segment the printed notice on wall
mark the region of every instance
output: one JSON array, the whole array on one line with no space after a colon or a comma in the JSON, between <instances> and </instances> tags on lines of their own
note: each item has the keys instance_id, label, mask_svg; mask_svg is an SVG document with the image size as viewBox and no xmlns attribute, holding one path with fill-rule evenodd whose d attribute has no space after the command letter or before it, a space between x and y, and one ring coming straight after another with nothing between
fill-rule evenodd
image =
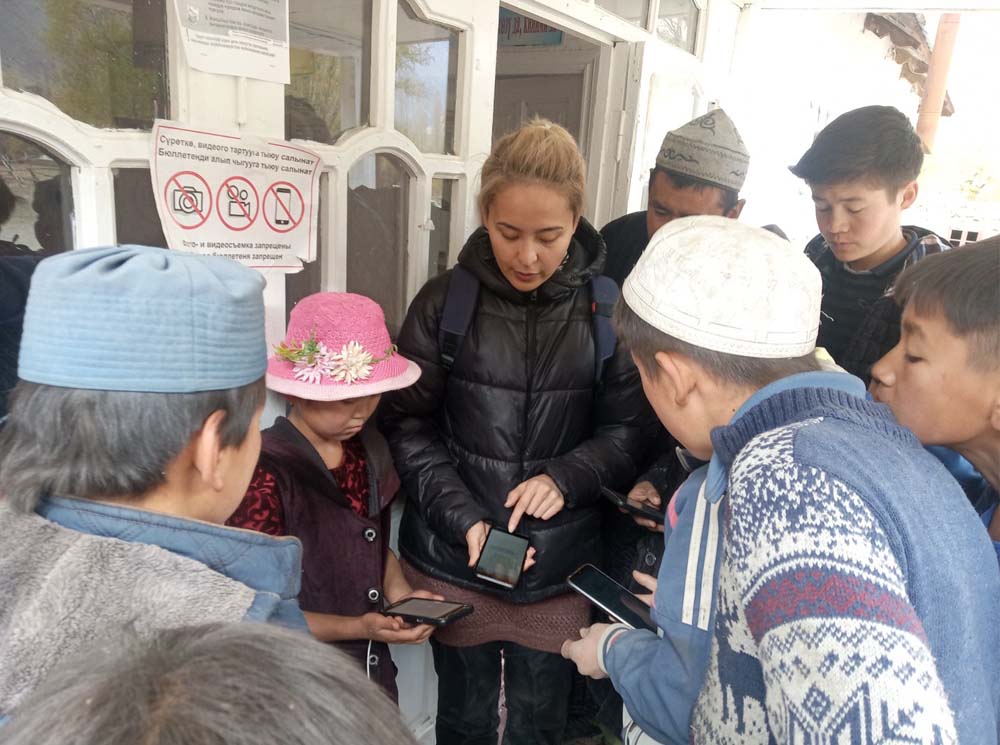
<instances>
[{"instance_id":1,"label":"printed notice on wall","mask_svg":"<svg viewBox=\"0 0 1000 745\"><path fill-rule=\"evenodd\" d=\"M302 269L302 261L313 261L316 254L320 157L309 150L283 142L193 129L174 122L158 120L154 128L150 171L160 220L170 249L228 257L254 268Z\"/></svg>"},{"instance_id":2,"label":"printed notice on wall","mask_svg":"<svg viewBox=\"0 0 1000 745\"><path fill-rule=\"evenodd\" d=\"M182 35L184 50L191 67L206 72L245 77L286 84L290 82L289 55L288 0L174 0Z\"/></svg>"}]
</instances>

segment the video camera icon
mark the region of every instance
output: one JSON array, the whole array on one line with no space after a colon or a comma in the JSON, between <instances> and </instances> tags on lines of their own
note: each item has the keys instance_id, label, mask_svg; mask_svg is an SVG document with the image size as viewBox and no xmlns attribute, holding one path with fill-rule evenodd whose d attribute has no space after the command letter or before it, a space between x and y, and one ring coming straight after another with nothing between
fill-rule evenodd
<instances>
[{"instance_id":1,"label":"video camera icon","mask_svg":"<svg viewBox=\"0 0 1000 745\"><path fill-rule=\"evenodd\" d=\"M196 187L188 186L173 189L171 201L172 203L172 210L177 213L186 214L204 213L204 193Z\"/></svg>"},{"instance_id":2,"label":"video camera icon","mask_svg":"<svg viewBox=\"0 0 1000 745\"><path fill-rule=\"evenodd\" d=\"M249 200L249 193L247 189L238 189L230 185L227 189L227 194L229 198L227 212L229 217L250 219L250 214L251 206Z\"/></svg>"}]
</instances>

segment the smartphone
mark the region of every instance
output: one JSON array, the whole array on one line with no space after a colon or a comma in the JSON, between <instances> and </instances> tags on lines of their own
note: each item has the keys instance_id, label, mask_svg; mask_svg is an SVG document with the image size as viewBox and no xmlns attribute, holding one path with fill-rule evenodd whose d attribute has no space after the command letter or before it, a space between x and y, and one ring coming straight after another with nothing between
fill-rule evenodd
<instances>
[{"instance_id":1,"label":"smartphone","mask_svg":"<svg viewBox=\"0 0 1000 745\"><path fill-rule=\"evenodd\" d=\"M518 534L511 533L494 525L490 530L475 569L478 578L512 590L520 579L529 544L528 538Z\"/></svg>"},{"instance_id":2,"label":"smartphone","mask_svg":"<svg viewBox=\"0 0 1000 745\"><path fill-rule=\"evenodd\" d=\"M649 607L641 600L607 575L591 564L584 564L566 580L570 587L584 596L615 619L633 629L647 629L655 632L657 628L651 616Z\"/></svg>"},{"instance_id":3,"label":"smartphone","mask_svg":"<svg viewBox=\"0 0 1000 745\"><path fill-rule=\"evenodd\" d=\"M649 519L659 524L664 524L665 519L663 513L650 505L629 499L625 495L603 486L601 489L604 496L617 506L635 515Z\"/></svg>"},{"instance_id":4,"label":"smartphone","mask_svg":"<svg viewBox=\"0 0 1000 745\"><path fill-rule=\"evenodd\" d=\"M290 211L291 190L289 188L279 187L275 189L276 193L277 199L282 201L286 208L284 208L275 201L275 224L284 226L289 224L288 216L285 210Z\"/></svg>"},{"instance_id":5,"label":"smartphone","mask_svg":"<svg viewBox=\"0 0 1000 745\"><path fill-rule=\"evenodd\" d=\"M454 602L420 598L409 598L398 602L389 607L384 611L384 615L399 617L408 623L416 625L427 624L438 626L444 626L472 613L474 609L472 605Z\"/></svg>"}]
</instances>

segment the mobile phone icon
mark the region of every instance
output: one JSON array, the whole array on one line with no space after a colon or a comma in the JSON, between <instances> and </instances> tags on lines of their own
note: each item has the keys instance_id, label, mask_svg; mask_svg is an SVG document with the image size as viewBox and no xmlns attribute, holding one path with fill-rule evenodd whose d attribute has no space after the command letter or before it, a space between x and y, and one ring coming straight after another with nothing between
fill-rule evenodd
<instances>
[{"instance_id":1,"label":"mobile phone icon","mask_svg":"<svg viewBox=\"0 0 1000 745\"><path fill-rule=\"evenodd\" d=\"M275 205L275 224L284 226L289 224L288 216L291 211L291 191L289 188L279 187L275 189L277 198Z\"/></svg>"}]
</instances>

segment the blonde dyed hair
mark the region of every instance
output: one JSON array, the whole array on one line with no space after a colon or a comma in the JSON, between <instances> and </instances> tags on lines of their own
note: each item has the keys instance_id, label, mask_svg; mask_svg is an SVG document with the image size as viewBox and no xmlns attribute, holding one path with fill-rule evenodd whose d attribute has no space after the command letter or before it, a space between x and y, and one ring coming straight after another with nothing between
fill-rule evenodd
<instances>
[{"instance_id":1,"label":"blonde dyed hair","mask_svg":"<svg viewBox=\"0 0 1000 745\"><path fill-rule=\"evenodd\" d=\"M507 187L517 183L535 183L550 187L565 195L575 219L581 215L584 201L586 164L574 138L565 128L546 119L536 117L519 129L504 136L495 143L489 156L482 167L481 186L478 199L481 215L485 216L496 195Z\"/></svg>"}]
</instances>

